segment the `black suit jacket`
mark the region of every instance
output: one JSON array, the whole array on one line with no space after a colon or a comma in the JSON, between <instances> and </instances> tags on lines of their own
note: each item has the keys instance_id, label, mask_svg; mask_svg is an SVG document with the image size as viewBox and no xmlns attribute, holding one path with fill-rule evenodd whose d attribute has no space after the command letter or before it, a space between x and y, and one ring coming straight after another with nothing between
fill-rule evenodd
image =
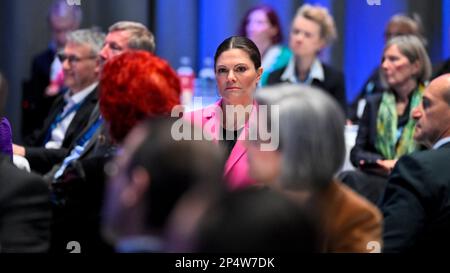
<instances>
[{"instance_id":1,"label":"black suit jacket","mask_svg":"<svg viewBox=\"0 0 450 273\"><path fill-rule=\"evenodd\" d=\"M49 192L48 186L39 176L17 169L6 156L0 155L0 252L45 252L48 250L50 237L50 226L51 214Z\"/></svg>"},{"instance_id":2,"label":"black suit jacket","mask_svg":"<svg viewBox=\"0 0 450 273\"><path fill-rule=\"evenodd\" d=\"M51 252L60 253L65 251L66 241L75 239L82 244L83 252L92 253L103 252L112 252L112 246L105 242L101 235L101 209L103 204L105 188L106 176L104 169L105 164L115 155L116 147L109 137L105 126L100 126L86 145L79 158L73 161L68 165L63 174L52 186L52 190L55 201L53 205L54 219L54 223L52 229ZM52 181L54 172L50 172L48 178ZM84 223L80 227L79 223Z\"/></svg>"},{"instance_id":3,"label":"black suit jacket","mask_svg":"<svg viewBox=\"0 0 450 273\"><path fill-rule=\"evenodd\" d=\"M377 133L377 126L376 126L379 107L381 102L382 97L382 93L378 93L368 97L364 112L359 124L357 137L355 141L355 145L352 149L350 155L350 159L352 163L355 167L359 166L359 160L371 161L375 161L379 159L383 159L383 157L378 151L375 146L376 139Z\"/></svg>"},{"instance_id":4,"label":"black suit jacket","mask_svg":"<svg viewBox=\"0 0 450 273\"><path fill-rule=\"evenodd\" d=\"M325 78L323 82L316 79L313 80L311 85L319 88L325 91L335 98L342 108L346 115L347 109L346 95L345 86L345 78L343 73L323 63L322 64L324 71L324 78ZM283 67L283 68L276 70L269 74L268 78L267 85L272 85L282 83L281 77L287 67L287 66Z\"/></svg>"},{"instance_id":5,"label":"black suit jacket","mask_svg":"<svg viewBox=\"0 0 450 273\"><path fill-rule=\"evenodd\" d=\"M31 169L39 173L44 174L48 172L52 167L54 165L62 161L67 154L70 148L74 146L78 135L80 134L87 125L89 120L90 115L98 101L98 88L96 88L87 96L77 111L66 132L61 149L47 149L42 146L48 131L53 121L61 111L64 105L63 95L60 95L53 105L49 116L45 121L42 129L35 132L32 139L30 138L27 142L39 147L26 147L26 157L30 164Z\"/></svg>"},{"instance_id":6,"label":"black suit jacket","mask_svg":"<svg viewBox=\"0 0 450 273\"><path fill-rule=\"evenodd\" d=\"M418 152L402 157L396 165L388 181L386 190L381 203L381 208L384 215L384 232L383 236L385 252L433 252L442 251L447 252L450 244L450 170L449 166L450 150L450 142L438 149Z\"/></svg>"}]
</instances>

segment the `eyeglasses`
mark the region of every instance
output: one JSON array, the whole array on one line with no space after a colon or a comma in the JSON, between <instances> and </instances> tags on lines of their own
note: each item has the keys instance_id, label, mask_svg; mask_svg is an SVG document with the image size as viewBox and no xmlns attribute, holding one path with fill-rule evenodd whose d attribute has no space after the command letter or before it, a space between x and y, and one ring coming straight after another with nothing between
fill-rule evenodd
<instances>
[{"instance_id":1,"label":"eyeglasses","mask_svg":"<svg viewBox=\"0 0 450 273\"><path fill-rule=\"evenodd\" d=\"M68 60L69 64L72 64L77 63L84 60L91 59L96 59L97 57L97 56L79 57L78 57L74 55L67 55L63 53L58 53L57 56L61 63L62 63L66 60Z\"/></svg>"}]
</instances>

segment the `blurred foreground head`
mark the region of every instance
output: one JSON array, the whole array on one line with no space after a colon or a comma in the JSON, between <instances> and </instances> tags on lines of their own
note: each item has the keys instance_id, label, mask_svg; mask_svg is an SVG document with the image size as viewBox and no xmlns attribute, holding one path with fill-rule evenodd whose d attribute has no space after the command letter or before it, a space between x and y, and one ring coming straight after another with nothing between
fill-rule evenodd
<instances>
[{"instance_id":1,"label":"blurred foreground head","mask_svg":"<svg viewBox=\"0 0 450 273\"><path fill-rule=\"evenodd\" d=\"M114 161L110 181L107 188L107 194L103 226L106 237L116 245L118 251L125 252L165 251L164 235L167 224L174 209L179 203L186 203L183 201L185 195L196 196L196 202L211 198L222 189L223 184L222 180L223 168L225 160L223 152L220 147L207 140L175 140L172 136L172 129L175 119L162 117L149 120L136 127L127 137L124 143L122 152ZM140 249L131 249L126 242L135 237L144 237L144 241L153 241L152 246L141 244ZM189 220L195 218L193 213L189 213ZM186 126L190 126L187 121L181 120ZM185 231L188 227L184 224L181 228ZM192 130L201 130L194 126ZM185 219L179 219L183 224Z\"/></svg>"},{"instance_id":2,"label":"blurred foreground head","mask_svg":"<svg viewBox=\"0 0 450 273\"><path fill-rule=\"evenodd\" d=\"M268 111L268 120L279 124L271 124L271 131L276 128L277 132L271 132L272 136L277 135L279 139L278 149L272 152L260 151L255 143L250 143L249 147L250 169L255 178L265 182L274 182L282 188L293 190L305 190L318 191L327 187L332 181L333 177L343 164L345 155L345 145L344 130L345 118L342 110L336 101L322 90L307 85L291 84L282 84L260 90L256 97L257 103L271 107L278 107L279 111ZM269 152L275 155L271 157L277 168L272 167L272 172L268 173L266 164ZM272 179L268 179L264 176L272 176Z\"/></svg>"},{"instance_id":3,"label":"blurred foreground head","mask_svg":"<svg viewBox=\"0 0 450 273\"><path fill-rule=\"evenodd\" d=\"M112 60L106 63L101 75L100 86L100 106L101 112L109 127L110 134L115 141L121 143L127 134L138 122L150 117L166 116L170 116L172 108L180 104L180 83L176 73L168 62L148 52L142 51L130 51L113 58Z\"/></svg>"},{"instance_id":4,"label":"blurred foreground head","mask_svg":"<svg viewBox=\"0 0 450 273\"><path fill-rule=\"evenodd\" d=\"M204 215L198 229L197 251L201 252L224 253L281 253L288 252L313 253L319 250L319 238L314 216L306 212L296 203L280 193L266 188L249 187L245 189L228 193L216 202Z\"/></svg>"}]
</instances>

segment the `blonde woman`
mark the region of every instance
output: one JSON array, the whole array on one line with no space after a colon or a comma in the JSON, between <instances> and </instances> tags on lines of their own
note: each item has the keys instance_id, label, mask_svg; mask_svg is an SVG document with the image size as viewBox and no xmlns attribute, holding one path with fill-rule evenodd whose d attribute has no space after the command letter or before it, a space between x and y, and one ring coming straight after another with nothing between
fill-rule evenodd
<instances>
[{"instance_id":1,"label":"blonde woman","mask_svg":"<svg viewBox=\"0 0 450 273\"><path fill-rule=\"evenodd\" d=\"M337 38L337 33L333 18L326 9L322 7L305 4L298 9L297 13L292 22L290 34L289 46L293 54L287 65L271 73L268 79L268 85L284 82L297 83L302 83L315 86L327 92L338 101L342 109L346 112L346 104L345 81L343 73L335 69L319 60L319 55L322 50Z\"/></svg>"}]
</instances>

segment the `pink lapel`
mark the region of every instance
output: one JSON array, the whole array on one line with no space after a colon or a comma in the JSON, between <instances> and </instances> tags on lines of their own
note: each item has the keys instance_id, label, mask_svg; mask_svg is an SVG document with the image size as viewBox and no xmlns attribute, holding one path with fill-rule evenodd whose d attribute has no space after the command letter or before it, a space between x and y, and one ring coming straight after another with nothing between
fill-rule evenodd
<instances>
[{"instance_id":1,"label":"pink lapel","mask_svg":"<svg viewBox=\"0 0 450 273\"><path fill-rule=\"evenodd\" d=\"M220 121L221 105L222 99L219 100L219 101L212 105L208 107L204 108L202 115L202 127L204 131L210 135L213 139L213 141L217 143L219 139L220 131L221 127L220 125L221 119Z\"/></svg>"},{"instance_id":2,"label":"pink lapel","mask_svg":"<svg viewBox=\"0 0 450 273\"><path fill-rule=\"evenodd\" d=\"M221 128L220 122L221 122L219 113L221 113L221 108L222 98L219 101L212 105L205 108L201 109L185 114L186 119L203 128L204 132L209 134L213 139L214 142L218 142L219 136ZM239 162L239 165L247 166L247 162L240 162L241 157L246 154L246 147L244 146L244 142L248 135L249 122L247 121L235 145L230 154L225 166L225 176L232 170L235 165ZM256 118L256 112L257 104L254 100L252 112L250 116L249 120Z\"/></svg>"}]
</instances>

